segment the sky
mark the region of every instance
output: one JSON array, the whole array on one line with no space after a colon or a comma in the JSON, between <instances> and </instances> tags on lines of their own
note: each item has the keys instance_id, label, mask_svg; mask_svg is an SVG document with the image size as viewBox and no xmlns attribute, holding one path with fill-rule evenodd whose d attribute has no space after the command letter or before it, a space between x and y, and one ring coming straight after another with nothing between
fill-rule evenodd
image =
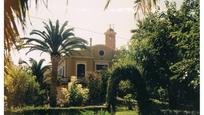
<instances>
[{"instance_id":1,"label":"sky","mask_svg":"<svg viewBox=\"0 0 204 115\"><path fill-rule=\"evenodd\" d=\"M74 32L76 36L80 37L89 41L90 38L92 38L92 45L101 44L105 44L105 38L104 33L110 26L115 29L116 35L116 48L118 49L123 46L123 47L127 46L128 42L132 35L130 31L136 28L136 21L134 17L134 0L111 0L109 6L105 11L104 9L105 3L106 5L106 0L68 0L68 6L67 4L67 0L48 0L48 8L46 8L44 3L40 0L37 7L35 4L35 0L28 4L30 9L28 13L29 18L27 21L25 32L22 31L20 25L19 28L22 37L26 36L30 37L29 33L34 29L43 30L43 21L47 22L48 20L55 21L59 19L61 25L66 21L70 22L69 23L69 27L75 27ZM31 57L37 60L46 59L46 63L50 62L50 58L49 55L45 54L40 55L40 51L35 51L30 53L26 55L24 54L29 50L25 49L20 51L13 50L11 54L12 54L12 59L14 64L18 64L19 59L23 60L28 61L30 57ZM163 9L163 4L159 4ZM31 37L37 37L36 35Z\"/></svg>"}]
</instances>

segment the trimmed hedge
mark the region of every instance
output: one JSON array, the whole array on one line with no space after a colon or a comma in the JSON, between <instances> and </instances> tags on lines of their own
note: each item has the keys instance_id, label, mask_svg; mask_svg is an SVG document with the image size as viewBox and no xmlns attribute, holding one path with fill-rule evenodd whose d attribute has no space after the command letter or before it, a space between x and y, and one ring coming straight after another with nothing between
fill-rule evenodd
<instances>
[{"instance_id":1,"label":"trimmed hedge","mask_svg":"<svg viewBox=\"0 0 204 115\"><path fill-rule=\"evenodd\" d=\"M7 115L80 115L80 112L89 110L92 111L96 112L101 110L105 110L106 112L107 108L106 106L87 106L85 107L73 107L63 108L55 107L57 108L41 107L27 107L19 109L12 110L8 110L4 111L4 114Z\"/></svg>"},{"instance_id":2,"label":"trimmed hedge","mask_svg":"<svg viewBox=\"0 0 204 115\"><path fill-rule=\"evenodd\" d=\"M117 90L119 86L119 82L122 80L130 80L134 84L133 88L135 93L136 91L137 93L137 97L136 95L135 100L137 100L138 107L141 115L151 115L149 114L153 112L152 111L151 104L149 99L149 95L147 91L145 82L140 72L135 65L124 65L122 66L116 67L112 72L110 79L109 77L107 92L107 99L108 107L109 111L115 111L116 109L116 99L118 90Z\"/></svg>"}]
</instances>

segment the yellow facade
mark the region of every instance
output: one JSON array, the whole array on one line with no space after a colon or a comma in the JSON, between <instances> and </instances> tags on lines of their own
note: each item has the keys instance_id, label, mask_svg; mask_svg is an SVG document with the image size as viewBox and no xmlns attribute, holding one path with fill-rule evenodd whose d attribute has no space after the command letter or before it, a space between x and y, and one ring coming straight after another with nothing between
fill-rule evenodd
<instances>
[{"instance_id":1,"label":"yellow facade","mask_svg":"<svg viewBox=\"0 0 204 115\"><path fill-rule=\"evenodd\" d=\"M69 81L71 76L77 76L77 78L81 78L85 77L87 73L92 72L97 72L101 70L111 66L113 57L114 57L115 53L115 36L116 34L113 29L109 28L105 33L105 45L101 44L90 46L86 49L80 50L81 51L76 51L70 54L70 56L66 56L61 59L59 63L58 72L58 74L63 77L65 81Z\"/></svg>"}]
</instances>

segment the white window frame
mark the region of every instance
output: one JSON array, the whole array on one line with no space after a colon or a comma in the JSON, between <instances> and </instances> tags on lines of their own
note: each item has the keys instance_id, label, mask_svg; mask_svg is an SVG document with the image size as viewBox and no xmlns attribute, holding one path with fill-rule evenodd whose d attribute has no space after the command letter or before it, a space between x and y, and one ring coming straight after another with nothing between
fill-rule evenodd
<instances>
[{"instance_id":1,"label":"white window frame","mask_svg":"<svg viewBox=\"0 0 204 115\"><path fill-rule=\"evenodd\" d=\"M95 71L98 72L101 70L97 70L97 65L107 65L107 68L109 68L109 63L102 62L99 62L95 63Z\"/></svg>"}]
</instances>

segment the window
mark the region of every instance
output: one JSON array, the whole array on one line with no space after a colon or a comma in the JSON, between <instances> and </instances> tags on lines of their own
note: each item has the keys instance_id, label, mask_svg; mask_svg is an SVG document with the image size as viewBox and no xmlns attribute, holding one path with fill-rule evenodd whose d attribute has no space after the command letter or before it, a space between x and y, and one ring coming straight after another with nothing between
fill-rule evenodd
<instances>
[{"instance_id":1,"label":"window","mask_svg":"<svg viewBox=\"0 0 204 115\"><path fill-rule=\"evenodd\" d=\"M77 77L85 77L85 64L77 64Z\"/></svg>"},{"instance_id":2,"label":"window","mask_svg":"<svg viewBox=\"0 0 204 115\"><path fill-rule=\"evenodd\" d=\"M104 54L105 54L103 50L100 50L99 53L100 56L104 56Z\"/></svg>"},{"instance_id":3,"label":"window","mask_svg":"<svg viewBox=\"0 0 204 115\"><path fill-rule=\"evenodd\" d=\"M106 64L96 64L96 71L99 71L104 70L108 68L108 65Z\"/></svg>"}]
</instances>

